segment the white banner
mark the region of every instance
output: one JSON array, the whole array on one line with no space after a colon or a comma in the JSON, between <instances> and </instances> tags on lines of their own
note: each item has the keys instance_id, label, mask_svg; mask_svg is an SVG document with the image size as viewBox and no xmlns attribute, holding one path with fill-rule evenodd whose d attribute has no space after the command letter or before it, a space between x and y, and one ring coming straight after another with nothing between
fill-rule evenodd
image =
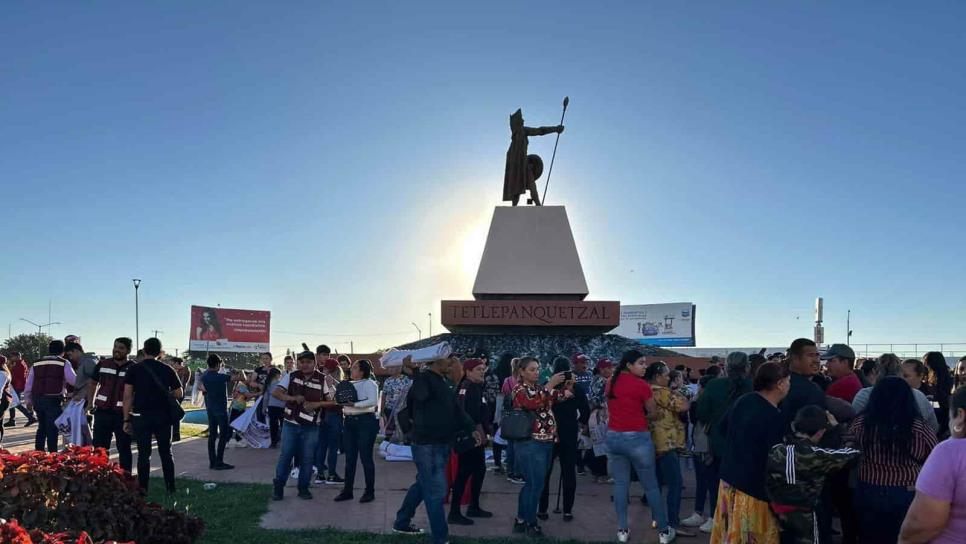
<instances>
[{"instance_id":1,"label":"white banner","mask_svg":"<svg viewBox=\"0 0 966 544\"><path fill-rule=\"evenodd\" d=\"M694 321L695 304L689 302L681 303L652 304L644 305L621 305L620 324L612 333L637 340L643 344L662 346L695 346Z\"/></svg>"}]
</instances>

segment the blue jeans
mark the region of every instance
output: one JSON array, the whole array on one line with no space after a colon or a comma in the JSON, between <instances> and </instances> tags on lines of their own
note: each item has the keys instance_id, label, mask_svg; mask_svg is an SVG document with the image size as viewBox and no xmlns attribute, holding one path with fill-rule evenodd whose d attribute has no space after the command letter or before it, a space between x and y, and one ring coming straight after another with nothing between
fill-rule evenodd
<instances>
[{"instance_id":1,"label":"blue jeans","mask_svg":"<svg viewBox=\"0 0 966 544\"><path fill-rule=\"evenodd\" d=\"M914 497L916 491L900 486L881 486L858 481L853 498L858 515L860 544L871 544L885 542L897 542L902 523Z\"/></svg>"},{"instance_id":2,"label":"blue jeans","mask_svg":"<svg viewBox=\"0 0 966 544\"><path fill-rule=\"evenodd\" d=\"M320 426L320 431L318 443L318 449L315 455L315 466L319 469L320 478L323 470L327 470L329 475L336 474L337 463L339 451L342 444L343 422L343 415L339 412L327 411L324 416L323 422Z\"/></svg>"},{"instance_id":3,"label":"blue jeans","mask_svg":"<svg viewBox=\"0 0 966 544\"><path fill-rule=\"evenodd\" d=\"M280 456L276 468L275 482L281 484L287 482L293 458L298 454L300 463L298 481L298 490L308 490L312 474L312 460L317 447L319 427L315 425L300 425L285 421L283 424Z\"/></svg>"},{"instance_id":4,"label":"blue jeans","mask_svg":"<svg viewBox=\"0 0 966 544\"><path fill-rule=\"evenodd\" d=\"M506 448L506 460L505 465L507 475L512 475L516 474L515 469L516 469L515 446L516 441L508 440L507 442L508 444Z\"/></svg>"},{"instance_id":5,"label":"blue jeans","mask_svg":"<svg viewBox=\"0 0 966 544\"><path fill-rule=\"evenodd\" d=\"M658 457L656 461L663 485L667 487L667 517L670 525L676 527L680 525L680 511L682 496L682 488L683 480L679 458L677 451L670 451Z\"/></svg>"},{"instance_id":6,"label":"blue jeans","mask_svg":"<svg viewBox=\"0 0 966 544\"><path fill-rule=\"evenodd\" d=\"M536 523L536 516L541 495L546 478L553 450L553 443L530 440L517 441L515 445L516 461L516 469L524 475L525 483L519 493L517 518L528 523Z\"/></svg>"},{"instance_id":7,"label":"blue jeans","mask_svg":"<svg viewBox=\"0 0 966 544\"><path fill-rule=\"evenodd\" d=\"M661 530L668 526L666 513L655 471L655 451L649 432L624 432L608 431L606 439L607 454L612 476L615 480L613 498L618 520L619 529L628 529L627 508L630 483L630 471L633 466L643 487L652 516Z\"/></svg>"},{"instance_id":8,"label":"blue jeans","mask_svg":"<svg viewBox=\"0 0 966 544\"><path fill-rule=\"evenodd\" d=\"M417 468L416 482L410 487L396 516L394 527L400 529L407 527L410 523L420 502L424 501L434 544L446 543L448 536L448 527L443 504L448 487L445 471L452 447L448 444L440 444L418 445L414 444L411 448L413 459Z\"/></svg>"}]
</instances>

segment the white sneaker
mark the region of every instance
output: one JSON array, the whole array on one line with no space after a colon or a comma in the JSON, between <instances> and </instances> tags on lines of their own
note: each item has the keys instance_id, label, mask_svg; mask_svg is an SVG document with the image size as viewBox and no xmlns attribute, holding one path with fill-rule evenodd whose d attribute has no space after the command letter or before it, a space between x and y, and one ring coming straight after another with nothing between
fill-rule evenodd
<instances>
[{"instance_id":1,"label":"white sneaker","mask_svg":"<svg viewBox=\"0 0 966 544\"><path fill-rule=\"evenodd\" d=\"M660 544L669 544L673 542L676 538L676 530L672 527L668 527L659 533L659 540Z\"/></svg>"},{"instance_id":2,"label":"white sneaker","mask_svg":"<svg viewBox=\"0 0 966 544\"><path fill-rule=\"evenodd\" d=\"M710 534L713 530L714 525L713 518L708 518L699 528L700 531L704 533Z\"/></svg>"},{"instance_id":3,"label":"white sneaker","mask_svg":"<svg viewBox=\"0 0 966 544\"><path fill-rule=\"evenodd\" d=\"M687 527L699 527L706 522L703 516L697 513L693 513L692 515L685 519L680 522L682 526Z\"/></svg>"},{"instance_id":4,"label":"white sneaker","mask_svg":"<svg viewBox=\"0 0 966 544\"><path fill-rule=\"evenodd\" d=\"M619 530L617 536L617 541L620 543L627 543L629 538L629 531L627 530Z\"/></svg>"}]
</instances>

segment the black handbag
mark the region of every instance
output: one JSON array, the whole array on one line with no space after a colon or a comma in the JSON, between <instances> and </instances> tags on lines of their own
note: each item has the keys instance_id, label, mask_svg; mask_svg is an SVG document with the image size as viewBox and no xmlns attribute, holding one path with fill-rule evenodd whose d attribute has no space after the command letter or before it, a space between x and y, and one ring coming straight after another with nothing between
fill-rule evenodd
<instances>
[{"instance_id":1,"label":"black handbag","mask_svg":"<svg viewBox=\"0 0 966 544\"><path fill-rule=\"evenodd\" d=\"M338 383L335 390L335 400L339 405L353 404L359 401L358 394L354 385L350 381L346 380Z\"/></svg>"},{"instance_id":2,"label":"black handbag","mask_svg":"<svg viewBox=\"0 0 966 544\"><path fill-rule=\"evenodd\" d=\"M163 391L166 396L168 403L167 411L172 424L179 422L184 418L185 413L178 400L174 398L170 391L161 381L151 368L146 364L142 363L143 367L147 371L161 391Z\"/></svg>"},{"instance_id":3,"label":"black handbag","mask_svg":"<svg viewBox=\"0 0 966 544\"><path fill-rule=\"evenodd\" d=\"M534 416L532 412L524 410L513 410L501 418L500 427L500 433L502 438L506 440L527 440L531 438L532 434L534 420Z\"/></svg>"}]
</instances>

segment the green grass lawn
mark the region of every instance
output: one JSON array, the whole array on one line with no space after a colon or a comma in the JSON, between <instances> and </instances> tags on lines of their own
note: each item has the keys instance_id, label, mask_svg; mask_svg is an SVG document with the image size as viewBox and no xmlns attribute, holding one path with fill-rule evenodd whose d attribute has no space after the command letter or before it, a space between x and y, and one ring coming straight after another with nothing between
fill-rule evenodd
<instances>
[{"instance_id":1,"label":"green grass lawn","mask_svg":"<svg viewBox=\"0 0 966 544\"><path fill-rule=\"evenodd\" d=\"M178 479L178 493L172 497L165 494L162 479L152 478L148 500L203 519L206 526L201 542L208 544L239 544L243 542L269 542L273 544L391 544L399 544L401 536L325 529L313 530L269 530L258 527L259 521L268 510L271 485L264 484L218 483L217 489L205 492L200 481L185 479ZM450 540L455 544L489 544L526 542L526 539L476 539L455 537ZM429 541L429 536L415 539L405 538L407 542L421 543ZM561 544L566 541L547 539L543 541Z\"/></svg>"}]
</instances>

